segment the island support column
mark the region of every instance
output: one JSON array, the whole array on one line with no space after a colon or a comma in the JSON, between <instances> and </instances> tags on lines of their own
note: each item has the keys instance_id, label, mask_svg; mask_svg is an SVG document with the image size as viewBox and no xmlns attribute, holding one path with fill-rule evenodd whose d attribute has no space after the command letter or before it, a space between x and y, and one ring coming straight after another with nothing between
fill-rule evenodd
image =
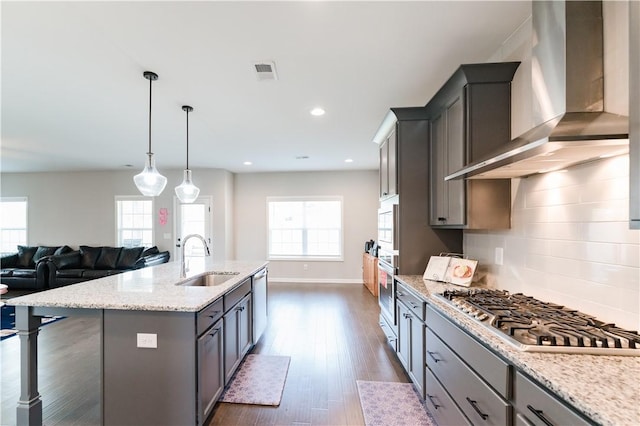
<instances>
[{"instance_id":1,"label":"island support column","mask_svg":"<svg viewBox=\"0 0 640 426\"><path fill-rule=\"evenodd\" d=\"M42 402L38 389L37 341L41 317L33 315L33 308L26 306L16 306L16 326L20 340L20 379L21 393L17 408L17 415L16 419L18 425L42 425Z\"/></svg>"}]
</instances>

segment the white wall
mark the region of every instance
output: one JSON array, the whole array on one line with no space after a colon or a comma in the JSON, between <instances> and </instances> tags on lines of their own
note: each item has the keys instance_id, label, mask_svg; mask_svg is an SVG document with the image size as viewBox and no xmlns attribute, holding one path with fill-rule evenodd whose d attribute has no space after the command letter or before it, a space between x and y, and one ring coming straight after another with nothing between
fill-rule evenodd
<instances>
[{"instance_id":1,"label":"white wall","mask_svg":"<svg viewBox=\"0 0 640 426\"><path fill-rule=\"evenodd\" d=\"M464 231L464 252L472 258L477 258L488 270L487 280L498 288L521 292L549 301L566 305L627 328L640 329L640 231L628 229L629 159L627 155L573 167L565 171L512 180L512 226L510 230L498 232ZM605 34L605 110L628 116L628 4L624 2L604 2ZM526 22L499 50L490 60L523 60L514 82L512 127L514 136L527 130L531 96L529 78L531 59L531 24ZM504 247L504 266L494 265L495 247Z\"/></svg>"},{"instance_id":2,"label":"white wall","mask_svg":"<svg viewBox=\"0 0 640 426\"><path fill-rule=\"evenodd\" d=\"M32 245L42 244L53 245L65 244L76 247L81 244L88 245L115 245L115 196L130 195L139 195L132 178L139 170L125 171L38 173L5 173L0 176L0 195L4 197L28 196L28 243ZM194 182L201 188L201 195L211 195L213 199L213 254L216 259L231 259L233 255L232 221L233 215L233 175L224 169L193 170ZM173 188L182 181L182 170L160 170L170 180L162 194L154 198L155 244L162 250L172 250L172 259L176 258L174 254L175 238L173 234L173 202L175 195ZM168 208L169 218L167 225L161 226L158 219L159 208Z\"/></svg>"},{"instance_id":3,"label":"white wall","mask_svg":"<svg viewBox=\"0 0 640 426\"><path fill-rule=\"evenodd\" d=\"M267 221L266 198L270 196L342 196L344 217L344 262L317 261L270 261L270 281L320 282L362 282L362 256L365 241L376 238L377 230L376 213L378 206L378 170L371 171L270 173L241 174L235 175L235 229L236 259L265 259L267 255Z\"/></svg>"}]
</instances>

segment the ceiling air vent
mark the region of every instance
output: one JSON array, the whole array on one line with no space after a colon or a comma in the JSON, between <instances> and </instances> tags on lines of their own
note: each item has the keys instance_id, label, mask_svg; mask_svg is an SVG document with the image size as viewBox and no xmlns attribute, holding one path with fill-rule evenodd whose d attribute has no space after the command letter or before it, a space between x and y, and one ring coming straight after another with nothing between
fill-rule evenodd
<instances>
[{"instance_id":1,"label":"ceiling air vent","mask_svg":"<svg viewBox=\"0 0 640 426\"><path fill-rule=\"evenodd\" d=\"M258 81L267 80L277 80L278 78L276 73L275 64L274 62L267 62L261 61L263 62L254 62L253 64L256 75Z\"/></svg>"}]
</instances>

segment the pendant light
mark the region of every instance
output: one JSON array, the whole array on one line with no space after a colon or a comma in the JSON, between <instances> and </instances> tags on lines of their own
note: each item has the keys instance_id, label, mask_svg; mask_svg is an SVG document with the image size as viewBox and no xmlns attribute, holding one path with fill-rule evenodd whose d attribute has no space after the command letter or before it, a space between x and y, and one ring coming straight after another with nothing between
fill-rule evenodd
<instances>
[{"instance_id":1,"label":"pendant light","mask_svg":"<svg viewBox=\"0 0 640 426\"><path fill-rule=\"evenodd\" d=\"M183 182L179 186L175 187L175 192L177 196L182 203L191 203L196 200L200 192L199 188L194 185L192 181L192 174L189 168L189 114L194 109L190 106L184 105L182 108L186 113L186 168L184 172Z\"/></svg>"},{"instance_id":2,"label":"pendant light","mask_svg":"<svg viewBox=\"0 0 640 426\"><path fill-rule=\"evenodd\" d=\"M133 180L136 186L141 193L146 196L156 196L161 194L165 187L167 182L167 178L161 175L155 167L155 160L151 148L151 123L152 89L152 82L158 79L158 75L156 73L149 71L145 71L143 75L145 79L149 80L149 149L147 153L147 159L145 163L145 166L142 172L134 176Z\"/></svg>"}]
</instances>

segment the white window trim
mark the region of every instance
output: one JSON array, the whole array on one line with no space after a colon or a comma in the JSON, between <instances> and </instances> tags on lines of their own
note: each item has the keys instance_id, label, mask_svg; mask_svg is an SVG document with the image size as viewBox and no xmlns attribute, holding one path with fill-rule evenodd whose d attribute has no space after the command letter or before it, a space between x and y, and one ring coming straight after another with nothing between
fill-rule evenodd
<instances>
[{"instance_id":1,"label":"white window trim","mask_svg":"<svg viewBox=\"0 0 640 426\"><path fill-rule=\"evenodd\" d=\"M329 262L344 262L344 196L268 196L266 199L266 248L267 260L274 261L295 261L306 262L310 261ZM270 253L270 234L269 211L269 203L281 201L339 201L341 208L341 215L340 250L340 256L272 256Z\"/></svg>"},{"instance_id":2,"label":"white window trim","mask_svg":"<svg viewBox=\"0 0 640 426\"><path fill-rule=\"evenodd\" d=\"M5 202L17 202L21 201L26 202L26 240L25 245L29 246L30 237L29 214L29 201L27 196L20 196L16 197L0 197L0 201Z\"/></svg>"},{"instance_id":3,"label":"white window trim","mask_svg":"<svg viewBox=\"0 0 640 426\"><path fill-rule=\"evenodd\" d=\"M150 197L140 195L138 196L114 196L114 214L115 218L114 225L114 239L114 246L118 246L119 233L118 220L118 212L117 201L151 201L152 205L151 209L152 215L152 237L151 246L156 245L155 240L156 225L155 224L155 202L154 198L149 199Z\"/></svg>"}]
</instances>

